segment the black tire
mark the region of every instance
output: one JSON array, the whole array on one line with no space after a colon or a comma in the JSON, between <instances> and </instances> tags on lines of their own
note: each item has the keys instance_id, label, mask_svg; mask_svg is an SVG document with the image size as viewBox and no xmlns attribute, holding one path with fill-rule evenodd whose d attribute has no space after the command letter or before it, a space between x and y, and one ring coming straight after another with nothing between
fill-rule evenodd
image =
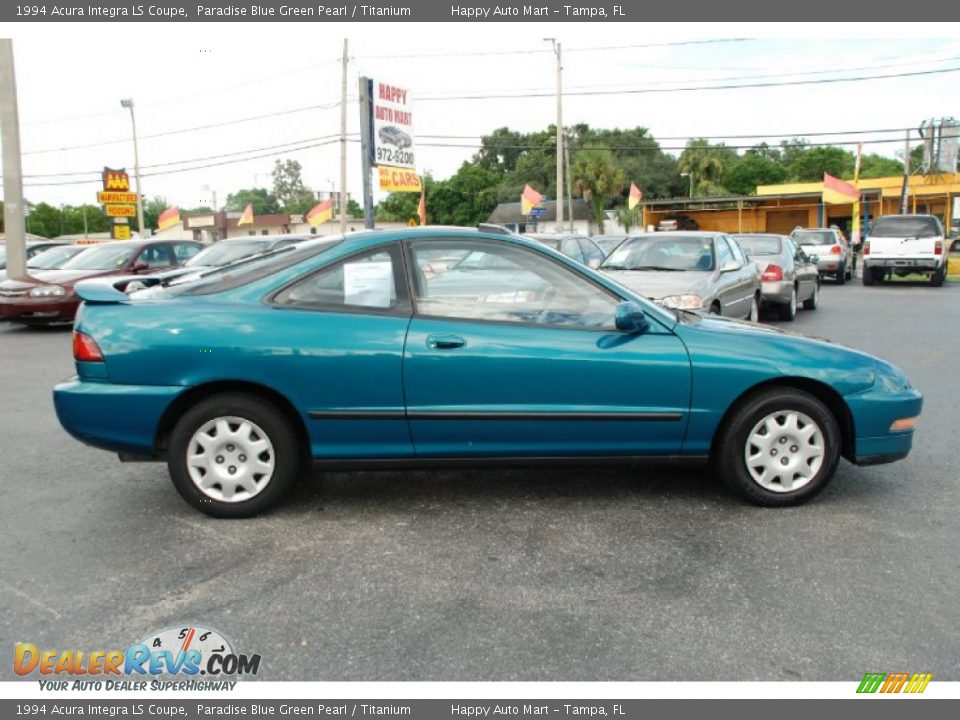
<instances>
[{"instance_id":1,"label":"black tire","mask_svg":"<svg viewBox=\"0 0 960 720\"><path fill-rule=\"evenodd\" d=\"M714 462L723 482L738 495L755 504L770 507L778 507L796 505L809 501L822 491L833 477L840 459L841 435L836 418L820 400L806 392L792 388L784 387L765 390L750 396L735 409L719 431L715 446ZM769 490L755 479L747 463L748 443L751 434L762 420L771 416L786 418L789 412L806 416L817 428L809 440L819 442L822 450L819 469L798 489ZM771 450L772 456L781 452L790 463L802 463L795 449L803 442L788 438L782 446L778 438ZM758 451L759 462L771 462L760 447L750 442L749 448ZM792 437L786 428L783 437ZM784 488L781 479L778 487Z\"/></svg>"},{"instance_id":2,"label":"black tire","mask_svg":"<svg viewBox=\"0 0 960 720\"><path fill-rule=\"evenodd\" d=\"M865 286L872 286L875 281L873 270L872 268L865 266L862 269L862 284Z\"/></svg>"},{"instance_id":3,"label":"black tire","mask_svg":"<svg viewBox=\"0 0 960 720\"><path fill-rule=\"evenodd\" d=\"M846 281L846 265L844 264L839 267L839 268L835 275L835 280L838 285L844 285Z\"/></svg>"},{"instance_id":4,"label":"black tire","mask_svg":"<svg viewBox=\"0 0 960 720\"><path fill-rule=\"evenodd\" d=\"M818 281L815 285L813 293L809 299L803 301L803 308L806 310L816 310L819 303L819 297L820 285Z\"/></svg>"},{"instance_id":5,"label":"black tire","mask_svg":"<svg viewBox=\"0 0 960 720\"><path fill-rule=\"evenodd\" d=\"M941 287L945 281L946 273L946 262L940 269L934 272L931 277L931 285L934 287Z\"/></svg>"},{"instance_id":6,"label":"black tire","mask_svg":"<svg viewBox=\"0 0 960 720\"><path fill-rule=\"evenodd\" d=\"M222 394L200 401L180 418L170 435L168 453L168 468L174 485L181 496L196 509L211 516L223 518L235 518L250 517L274 507L285 497L299 475L303 454L290 423L281 411L264 399L244 394ZM187 455L196 434L208 423L222 418L237 418L257 427L248 437L259 443L263 434L273 450L260 453L260 458L273 462L273 469L263 486L247 499L229 501L212 497L204 492L192 478L187 460ZM243 452L242 446L228 445L232 452ZM229 463L231 456L224 451L224 455L216 455ZM215 494L225 494L214 486L209 491ZM246 455L236 455L239 461L246 462ZM229 429L236 430L243 427L236 424ZM236 442L243 443L243 437Z\"/></svg>"},{"instance_id":7,"label":"black tire","mask_svg":"<svg viewBox=\"0 0 960 720\"><path fill-rule=\"evenodd\" d=\"M795 320L797 313L797 294L796 287L793 286L791 300L786 304L778 304L777 307L778 315L780 320L790 322Z\"/></svg>"}]
</instances>

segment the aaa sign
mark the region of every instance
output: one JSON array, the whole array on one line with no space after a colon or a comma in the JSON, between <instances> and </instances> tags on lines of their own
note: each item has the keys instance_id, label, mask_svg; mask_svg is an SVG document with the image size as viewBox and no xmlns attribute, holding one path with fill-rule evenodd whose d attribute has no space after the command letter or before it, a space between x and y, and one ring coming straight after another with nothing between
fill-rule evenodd
<instances>
[{"instance_id":1,"label":"aaa sign","mask_svg":"<svg viewBox=\"0 0 960 720\"><path fill-rule=\"evenodd\" d=\"M379 178L379 184L380 190L390 192L421 192L421 180L417 174L411 170L396 167L384 166L378 166Z\"/></svg>"}]
</instances>

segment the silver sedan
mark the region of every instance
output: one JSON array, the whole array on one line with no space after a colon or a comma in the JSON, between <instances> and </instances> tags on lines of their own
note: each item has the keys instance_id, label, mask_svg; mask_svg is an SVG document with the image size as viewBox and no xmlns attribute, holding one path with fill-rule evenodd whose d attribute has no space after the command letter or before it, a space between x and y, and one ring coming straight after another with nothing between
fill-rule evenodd
<instances>
[{"instance_id":1,"label":"silver sedan","mask_svg":"<svg viewBox=\"0 0 960 720\"><path fill-rule=\"evenodd\" d=\"M752 261L748 260L734 240L724 233L703 231L671 231L638 234L629 237L601 264L599 269L623 284L650 299L667 307L755 320L759 318L760 291L760 271Z\"/></svg>"},{"instance_id":2,"label":"silver sedan","mask_svg":"<svg viewBox=\"0 0 960 720\"><path fill-rule=\"evenodd\" d=\"M814 310L818 306L820 281L816 256L809 256L788 237L774 234L742 234L733 236L743 250L761 269L762 304L775 307L781 320L791 321L795 319L799 302L805 309Z\"/></svg>"}]
</instances>

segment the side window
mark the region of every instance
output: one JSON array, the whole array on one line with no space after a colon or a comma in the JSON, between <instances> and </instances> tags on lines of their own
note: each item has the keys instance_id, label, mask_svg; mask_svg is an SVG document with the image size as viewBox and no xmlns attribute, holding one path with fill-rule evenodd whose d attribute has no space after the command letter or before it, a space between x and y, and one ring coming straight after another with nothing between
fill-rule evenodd
<instances>
[{"instance_id":1,"label":"side window","mask_svg":"<svg viewBox=\"0 0 960 720\"><path fill-rule=\"evenodd\" d=\"M742 249L737 241L727 235L726 239L732 251L734 259L742 264L747 264L747 259Z\"/></svg>"},{"instance_id":2,"label":"side window","mask_svg":"<svg viewBox=\"0 0 960 720\"><path fill-rule=\"evenodd\" d=\"M161 268L170 266L174 264L171 256L170 249L167 245L147 245L141 252L137 258L138 262L142 261L147 263L149 268Z\"/></svg>"},{"instance_id":3,"label":"side window","mask_svg":"<svg viewBox=\"0 0 960 720\"><path fill-rule=\"evenodd\" d=\"M594 267L604 260L605 256L599 246L590 239L582 237L578 239L587 265L593 263L592 267Z\"/></svg>"},{"instance_id":4,"label":"side window","mask_svg":"<svg viewBox=\"0 0 960 720\"><path fill-rule=\"evenodd\" d=\"M179 243L174 246L174 251L177 261L181 263L191 258L199 252L200 248L198 245L183 243Z\"/></svg>"},{"instance_id":5,"label":"side window","mask_svg":"<svg viewBox=\"0 0 960 720\"><path fill-rule=\"evenodd\" d=\"M574 238L562 238L559 250L565 255L572 258L581 263L585 262L584 255L577 242Z\"/></svg>"},{"instance_id":6,"label":"side window","mask_svg":"<svg viewBox=\"0 0 960 720\"><path fill-rule=\"evenodd\" d=\"M451 241L424 241L411 243L412 266L420 269L414 278L416 314L424 316L582 328L612 329L618 298L537 252L490 241ZM429 257L463 255L461 261L439 274L429 275L422 270L430 263Z\"/></svg>"},{"instance_id":7,"label":"side window","mask_svg":"<svg viewBox=\"0 0 960 720\"><path fill-rule=\"evenodd\" d=\"M403 283L398 282L398 266L395 250L377 250L362 255L354 256L322 269L296 281L275 295L273 299L274 303L287 306L362 312L395 312L408 305Z\"/></svg>"},{"instance_id":8,"label":"side window","mask_svg":"<svg viewBox=\"0 0 960 720\"><path fill-rule=\"evenodd\" d=\"M734 260L734 256L724 236L719 236L715 239L717 255L717 264L718 268L723 268L724 264L733 260Z\"/></svg>"}]
</instances>

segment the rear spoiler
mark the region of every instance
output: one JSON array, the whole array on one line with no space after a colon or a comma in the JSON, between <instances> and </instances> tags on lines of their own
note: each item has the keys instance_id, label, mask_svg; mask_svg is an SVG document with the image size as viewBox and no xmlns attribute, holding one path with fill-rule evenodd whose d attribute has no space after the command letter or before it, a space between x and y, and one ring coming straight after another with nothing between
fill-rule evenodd
<instances>
[{"instance_id":1,"label":"rear spoiler","mask_svg":"<svg viewBox=\"0 0 960 720\"><path fill-rule=\"evenodd\" d=\"M130 298L114 286L118 278L104 278L81 281L75 287L76 295L89 304L100 304L129 303Z\"/></svg>"}]
</instances>

